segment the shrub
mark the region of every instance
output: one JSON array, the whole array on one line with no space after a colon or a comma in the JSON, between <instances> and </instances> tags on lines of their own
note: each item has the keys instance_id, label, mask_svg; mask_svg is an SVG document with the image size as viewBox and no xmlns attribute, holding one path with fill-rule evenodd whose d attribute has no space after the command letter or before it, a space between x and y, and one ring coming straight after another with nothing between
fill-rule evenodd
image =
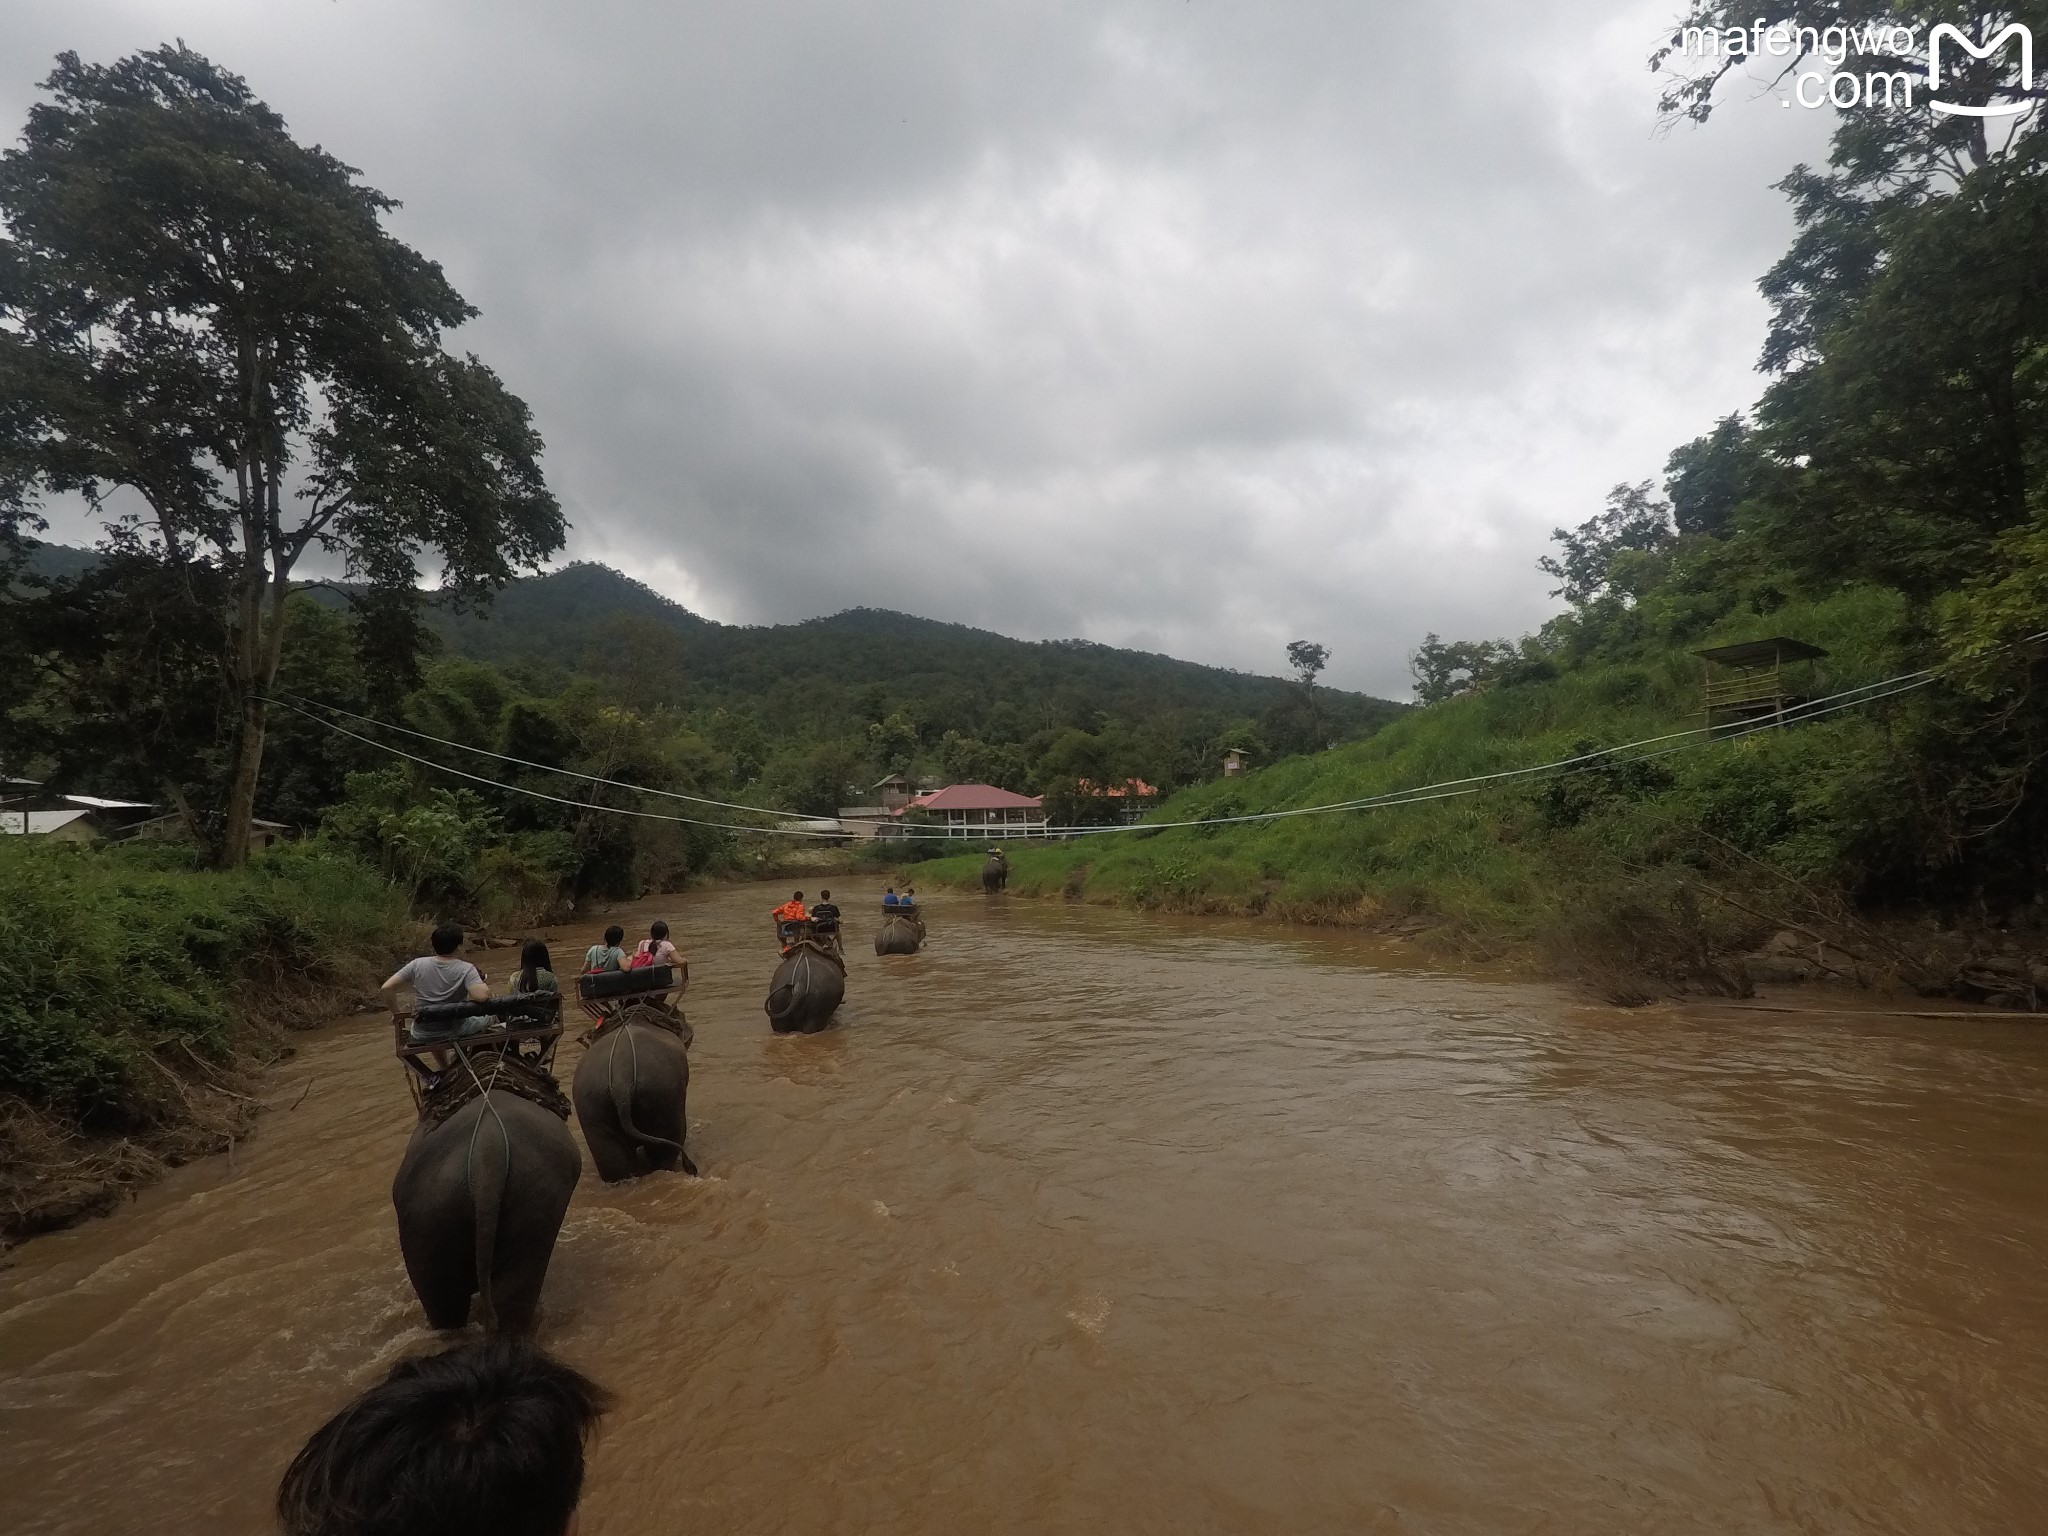
<instances>
[{"instance_id":1,"label":"shrub","mask_svg":"<svg viewBox=\"0 0 2048 1536\"><path fill-rule=\"evenodd\" d=\"M251 990L338 981L394 948L408 928L403 895L359 863L321 849L281 848L230 874L196 868L188 855L138 844L99 848L8 838L0 847L0 1090L94 1128L128 1128L162 1117L175 1090L165 1061L224 1060Z\"/></svg>"}]
</instances>

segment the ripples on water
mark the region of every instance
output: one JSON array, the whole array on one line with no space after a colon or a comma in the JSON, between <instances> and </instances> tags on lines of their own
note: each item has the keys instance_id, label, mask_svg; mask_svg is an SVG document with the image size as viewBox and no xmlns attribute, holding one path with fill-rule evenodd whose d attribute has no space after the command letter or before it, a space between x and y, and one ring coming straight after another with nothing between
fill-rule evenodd
<instances>
[{"instance_id":1,"label":"ripples on water","mask_svg":"<svg viewBox=\"0 0 2048 1536\"><path fill-rule=\"evenodd\" d=\"M1546 988L1423 973L1359 937L1163 920L1015 900L940 897L924 954L876 960L857 916L844 1026L818 1038L772 1038L759 1008L773 958L761 937L771 896L750 887L652 904L624 918L671 917L693 962L692 1150L707 1178L658 1177L608 1191L587 1170L551 1272L543 1340L621 1394L593 1462L585 1536L697 1531L2010 1532L2041 1528L2048 1241L2042 1039L2024 1024L1583 1007ZM259 1531L284 1460L340 1401L427 1339L398 1261L387 1190L411 1115L378 1019L315 1035L271 1090L288 1103L236 1157L185 1170L114 1218L31 1244L0 1271L0 1529L55 1532Z\"/></svg>"}]
</instances>

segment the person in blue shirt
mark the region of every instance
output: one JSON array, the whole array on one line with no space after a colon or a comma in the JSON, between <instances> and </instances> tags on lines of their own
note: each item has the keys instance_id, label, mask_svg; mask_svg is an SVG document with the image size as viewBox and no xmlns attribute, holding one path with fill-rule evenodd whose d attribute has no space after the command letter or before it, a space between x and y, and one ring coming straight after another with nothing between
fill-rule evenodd
<instances>
[{"instance_id":1,"label":"person in blue shirt","mask_svg":"<svg viewBox=\"0 0 2048 1536\"><path fill-rule=\"evenodd\" d=\"M900 900L893 887L885 889L885 893L882 899L882 906L885 912L892 911L900 905Z\"/></svg>"}]
</instances>

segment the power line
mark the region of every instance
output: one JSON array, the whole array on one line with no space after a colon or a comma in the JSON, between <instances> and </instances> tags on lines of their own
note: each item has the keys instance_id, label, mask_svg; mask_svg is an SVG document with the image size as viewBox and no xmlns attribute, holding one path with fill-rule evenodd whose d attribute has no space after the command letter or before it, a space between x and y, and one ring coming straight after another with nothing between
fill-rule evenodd
<instances>
[{"instance_id":1,"label":"power line","mask_svg":"<svg viewBox=\"0 0 2048 1536\"><path fill-rule=\"evenodd\" d=\"M1910 692L1936 681L1939 669L1927 668L1845 690L1792 707L1737 730L1716 733L1712 726L1694 727L1544 763L1318 805L1169 822L1146 822L1121 825L1045 827L1039 835L1075 838L1134 832L1266 823L1300 817L1423 803L1477 793L1512 780L1586 772L1605 762L1644 761L1817 718ZM332 731L401 758L487 786L575 808L727 831L831 839L843 833L805 828L747 825L578 801L475 774L403 750L328 721L299 706L294 695L270 700ZM626 791L788 819L813 819L800 812L769 809L652 788L522 759L374 719L309 699L305 704L446 747ZM903 826L902 841L967 841L940 830ZM2048 638L2047 631L2016 644Z\"/></svg>"},{"instance_id":2,"label":"power line","mask_svg":"<svg viewBox=\"0 0 2048 1536\"><path fill-rule=\"evenodd\" d=\"M804 813L771 809L627 783L558 766L535 762L473 745L434 736L428 733L342 709L337 706L288 693L282 698L268 700L289 706L306 705L386 730L512 764L607 786L627 789L637 793L726 809L742 810L764 815L807 819Z\"/></svg>"}]
</instances>

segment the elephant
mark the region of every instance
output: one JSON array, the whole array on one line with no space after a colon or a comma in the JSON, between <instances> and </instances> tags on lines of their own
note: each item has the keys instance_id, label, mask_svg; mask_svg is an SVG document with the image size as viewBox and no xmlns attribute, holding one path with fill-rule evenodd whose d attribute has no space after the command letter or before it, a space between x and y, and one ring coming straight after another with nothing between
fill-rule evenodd
<instances>
[{"instance_id":1,"label":"elephant","mask_svg":"<svg viewBox=\"0 0 2048 1536\"><path fill-rule=\"evenodd\" d=\"M774 974L764 1006L775 1033L814 1033L826 1028L845 993L845 969L829 953L810 941L801 941L786 955Z\"/></svg>"},{"instance_id":2,"label":"elephant","mask_svg":"<svg viewBox=\"0 0 2048 1536\"><path fill-rule=\"evenodd\" d=\"M981 878L984 891L991 893L1003 891L1006 887L1009 873L1009 865L1007 857L1000 853L992 853L985 862Z\"/></svg>"},{"instance_id":3,"label":"elephant","mask_svg":"<svg viewBox=\"0 0 2048 1536\"><path fill-rule=\"evenodd\" d=\"M490 1332L519 1333L531 1331L550 1258L582 1166L575 1143L561 1116L513 1092L498 1087L481 1094L439 1123L424 1118L411 1138L393 1182L392 1195L404 1264L431 1328L460 1329L468 1323L473 1296L480 1300L482 1325Z\"/></svg>"},{"instance_id":4,"label":"elephant","mask_svg":"<svg viewBox=\"0 0 2048 1536\"><path fill-rule=\"evenodd\" d=\"M916 953L925 937L922 921L890 910L886 915L875 937L874 946L877 955L901 954L907 955Z\"/></svg>"},{"instance_id":5,"label":"elephant","mask_svg":"<svg viewBox=\"0 0 2048 1536\"><path fill-rule=\"evenodd\" d=\"M649 1172L682 1170L695 1177L699 1171L684 1147L687 1124L686 1103L690 1072L687 1038L655 1023L637 1021L634 1011L596 1035L576 1070L571 1084L575 1111L600 1179L611 1184Z\"/></svg>"}]
</instances>

